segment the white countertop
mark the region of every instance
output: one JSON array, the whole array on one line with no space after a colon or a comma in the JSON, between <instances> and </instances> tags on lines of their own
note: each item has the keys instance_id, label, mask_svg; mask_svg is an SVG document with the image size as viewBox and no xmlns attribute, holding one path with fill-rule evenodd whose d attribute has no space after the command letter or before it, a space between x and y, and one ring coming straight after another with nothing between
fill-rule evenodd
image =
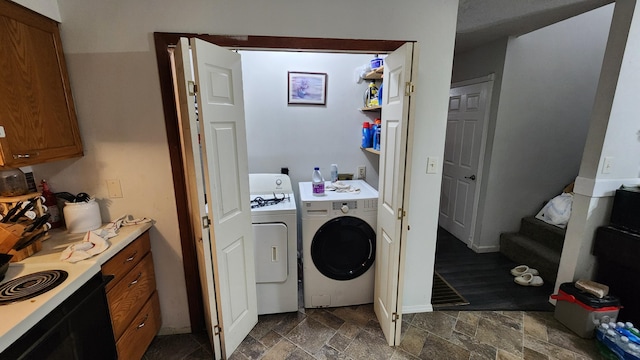
<instances>
[{"instance_id":1,"label":"white countertop","mask_svg":"<svg viewBox=\"0 0 640 360\"><path fill-rule=\"evenodd\" d=\"M117 236L107 240L110 244L109 248L103 252L91 258L74 263L60 261L60 253L71 244L81 241L85 234L69 234L62 230L50 230L51 238L43 242L43 250L17 263L11 263L2 283L17 277L44 270L58 269L68 271L68 277L62 284L49 291L30 299L7 305L0 306L0 353L4 350L59 305L99 271L104 263L151 227L151 222L138 225L120 227Z\"/></svg>"},{"instance_id":2,"label":"white countertop","mask_svg":"<svg viewBox=\"0 0 640 360\"><path fill-rule=\"evenodd\" d=\"M300 200L303 202L313 202L336 201L344 201L364 199L377 199L379 195L377 190L363 180L342 180L338 182L342 185L349 185L354 188L361 190L358 192L342 192L330 190L331 181L325 181L325 194L320 196L314 196L312 192L312 182L299 182Z\"/></svg>"}]
</instances>

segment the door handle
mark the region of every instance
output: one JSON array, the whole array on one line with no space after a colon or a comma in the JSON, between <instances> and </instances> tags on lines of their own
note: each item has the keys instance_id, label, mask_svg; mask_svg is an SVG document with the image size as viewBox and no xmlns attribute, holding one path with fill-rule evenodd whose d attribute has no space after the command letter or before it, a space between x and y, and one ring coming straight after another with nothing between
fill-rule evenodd
<instances>
[{"instance_id":1,"label":"door handle","mask_svg":"<svg viewBox=\"0 0 640 360\"><path fill-rule=\"evenodd\" d=\"M476 179L476 176L474 175L470 175L472 176L466 176L463 178L468 179L469 179L473 181L477 180Z\"/></svg>"}]
</instances>

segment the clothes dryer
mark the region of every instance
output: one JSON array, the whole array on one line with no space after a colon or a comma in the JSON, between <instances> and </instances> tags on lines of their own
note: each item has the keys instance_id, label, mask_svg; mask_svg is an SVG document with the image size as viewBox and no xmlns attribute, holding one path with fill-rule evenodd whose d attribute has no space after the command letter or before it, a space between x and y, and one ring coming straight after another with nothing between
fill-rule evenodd
<instances>
[{"instance_id":1,"label":"clothes dryer","mask_svg":"<svg viewBox=\"0 0 640 360\"><path fill-rule=\"evenodd\" d=\"M297 240L297 217L296 202L290 179L287 175L279 174L249 174L249 180L252 220L254 235L254 246L258 315L288 312L294 312L298 310Z\"/></svg>"},{"instance_id":2,"label":"clothes dryer","mask_svg":"<svg viewBox=\"0 0 640 360\"><path fill-rule=\"evenodd\" d=\"M347 306L374 302L374 266L375 254L378 192L363 180L338 181L340 191L325 190L325 196L313 196L311 182L299 182L301 203L300 207L302 224L304 305L308 308ZM325 189L331 189L331 182L326 182Z\"/></svg>"}]
</instances>

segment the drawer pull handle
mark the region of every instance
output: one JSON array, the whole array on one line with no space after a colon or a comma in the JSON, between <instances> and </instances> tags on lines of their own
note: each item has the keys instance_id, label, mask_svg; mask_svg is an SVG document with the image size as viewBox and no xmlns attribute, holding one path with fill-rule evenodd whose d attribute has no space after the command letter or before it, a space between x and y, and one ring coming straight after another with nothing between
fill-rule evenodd
<instances>
[{"instance_id":1,"label":"drawer pull handle","mask_svg":"<svg viewBox=\"0 0 640 360\"><path fill-rule=\"evenodd\" d=\"M135 251L133 251L135 252L122 263L125 263L130 262L134 260L137 254L137 250Z\"/></svg>"},{"instance_id":2,"label":"drawer pull handle","mask_svg":"<svg viewBox=\"0 0 640 360\"><path fill-rule=\"evenodd\" d=\"M147 314L146 314L143 320L137 327L137 329L140 329L144 327L149 315Z\"/></svg>"},{"instance_id":3,"label":"drawer pull handle","mask_svg":"<svg viewBox=\"0 0 640 360\"><path fill-rule=\"evenodd\" d=\"M142 271L141 273L140 271L136 279L131 282L128 286L129 287L138 283L142 275Z\"/></svg>"},{"instance_id":4,"label":"drawer pull handle","mask_svg":"<svg viewBox=\"0 0 640 360\"><path fill-rule=\"evenodd\" d=\"M37 157L39 154L39 152L35 152L30 154L29 153L25 154L13 154L13 159L28 159L32 157Z\"/></svg>"}]
</instances>

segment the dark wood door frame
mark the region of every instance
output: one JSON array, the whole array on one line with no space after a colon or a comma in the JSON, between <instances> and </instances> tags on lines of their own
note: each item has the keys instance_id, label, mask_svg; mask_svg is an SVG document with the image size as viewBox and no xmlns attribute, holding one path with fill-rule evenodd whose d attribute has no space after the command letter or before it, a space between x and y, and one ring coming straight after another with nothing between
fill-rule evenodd
<instances>
[{"instance_id":1,"label":"dark wood door frame","mask_svg":"<svg viewBox=\"0 0 640 360\"><path fill-rule=\"evenodd\" d=\"M292 37L212 35L187 33L175 33L155 32L154 37L166 130L170 155L180 237L191 327L192 332L199 332L205 330L204 312L196 252L195 239L191 228L186 183L184 172L182 152L179 133L179 127L169 55L167 49L175 46L181 37L191 38L195 37L223 47L236 49L307 51L367 53L388 53L394 51L407 41L389 40L308 38Z\"/></svg>"}]
</instances>

